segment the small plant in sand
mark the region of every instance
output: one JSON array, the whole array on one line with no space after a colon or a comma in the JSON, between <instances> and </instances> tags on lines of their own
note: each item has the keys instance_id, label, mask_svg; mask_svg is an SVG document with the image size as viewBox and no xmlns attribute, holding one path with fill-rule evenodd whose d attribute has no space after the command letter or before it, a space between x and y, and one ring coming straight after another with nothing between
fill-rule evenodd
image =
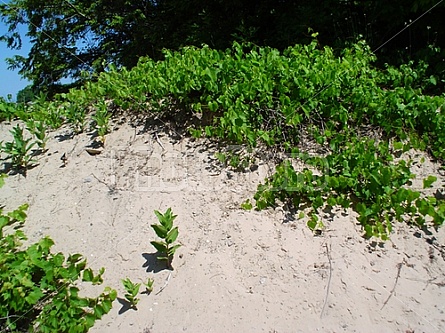
<instances>
[{"instance_id":1,"label":"small plant in sand","mask_svg":"<svg viewBox=\"0 0 445 333\"><path fill-rule=\"evenodd\" d=\"M146 282L143 282L143 283L146 288L146 293L149 294L153 291L154 279L150 278L148 278Z\"/></svg>"},{"instance_id":2,"label":"small plant in sand","mask_svg":"<svg viewBox=\"0 0 445 333\"><path fill-rule=\"evenodd\" d=\"M102 144L105 144L105 136L109 131L109 122L111 115L108 111L107 106L105 102L104 102L97 104L97 109L95 113L92 117L96 125L97 133Z\"/></svg>"},{"instance_id":3,"label":"small plant in sand","mask_svg":"<svg viewBox=\"0 0 445 333\"><path fill-rule=\"evenodd\" d=\"M133 308L137 308L136 307L139 301L139 298L135 297L138 295L141 284L139 283L133 283L129 278L121 280L126 291L126 293L124 296Z\"/></svg>"},{"instance_id":4,"label":"small plant in sand","mask_svg":"<svg viewBox=\"0 0 445 333\"><path fill-rule=\"evenodd\" d=\"M18 124L11 132L13 136L13 141L4 143L1 144L1 150L8 155L8 158L10 158L13 166L17 168L25 168L25 169L31 165L33 161L30 152L32 148L35 144L35 142L31 143L32 139L25 139L23 135L23 129Z\"/></svg>"},{"instance_id":5,"label":"small plant in sand","mask_svg":"<svg viewBox=\"0 0 445 333\"><path fill-rule=\"evenodd\" d=\"M86 110L86 108L80 104L72 103L67 103L64 108L64 113L66 120L71 126L75 134L79 134L83 132L85 128Z\"/></svg>"},{"instance_id":6,"label":"small plant in sand","mask_svg":"<svg viewBox=\"0 0 445 333\"><path fill-rule=\"evenodd\" d=\"M161 241L152 241L151 243L161 255L156 259L161 260L165 260L169 269L173 269L172 264L173 257L175 252L181 245L179 244L173 245L177 238L178 234L178 227L173 227L173 221L177 216L173 214L171 208L168 208L166 212L163 214L156 210L154 212L158 219L161 224L152 224L151 226L159 237L163 240Z\"/></svg>"},{"instance_id":7,"label":"small plant in sand","mask_svg":"<svg viewBox=\"0 0 445 333\"><path fill-rule=\"evenodd\" d=\"M27 123L27 128L29 132L35 136L37 144L42 151L46 151L46 144L48 140L47 136L46 135L46 131L47 129L43 121L41 121L30 119Z\"/></svg>"}]
</instances>

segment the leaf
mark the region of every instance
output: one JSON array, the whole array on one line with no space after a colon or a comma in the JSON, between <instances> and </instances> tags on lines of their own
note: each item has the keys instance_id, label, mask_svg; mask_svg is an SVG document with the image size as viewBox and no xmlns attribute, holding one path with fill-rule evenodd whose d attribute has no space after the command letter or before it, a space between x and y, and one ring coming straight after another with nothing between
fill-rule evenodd
<instances>
[{"instance_id":1,"label":"leaf","mask_svg":"<svg viewBox=\"0 0 445 333\"><path fill-rule=\"evenodd\" d=\"M85 319L87 327L93 327L96 320L96 318L93 313L88 313L85 315Z\"/></svg>"},{"instance_id":2,"label":"leaf","mask_svg":"<svg viewBox=\"0 0 445 333\"><path fill-rule=\"evenodd\" d=\"M165 253L166 253L167 249L167 248L166 244L165 244L161 242L153 241L151 242L150 242L155 248L158 252Z\"/></svg>"},{"instance_id":3,"label":"leaf","mask_svg":"<svg viewBox=\"0 0 445 333\"><path fill-rule=\"evenodd\" d=\"M245 210L250 210L254 207L253 206L249 199L248 199L243 203L241 204L241 208Z\"/></svg>"},{"instance_id":4,"label":"leaf","mask_svg":"<svg viewBox=\"0 0 445 333\"><path fill-rule=\"evenodd\" d=\"M25 298L26 302L31 305L33 305L37 303L44 295L42 291L40 289L36 288L36 289L29 293Z\"/></svg>"},{"instance_id":5,"label":"leaf","mask_svg":"<svg viewBox=\"0 0 445 333\"><path fill-rule=\"evenodd\" d=\"M109 312L111 310L112 306L112 302L108 300L104 300L102 304L103 309L105 314Z\"/></svg>"},{"instance_id":6,"label":"leaf","mask_svg":"<svg viewBox=\"0 0 445 333\"><path fill-rule=\"evenodd\" d=\"M106 313L102 306L103 305L96 305L93 310L95 315L97 319L101 319L104 314Z\"/></svg>"},{"instance_id":7,"label":"leaf","mask_svg":"<svg viewBox=\"0 0 445 333\"><path fill-rule=\"evenodd\" d=\"M169 244L173 243L177 238L178 234L178 227L175 227L168 233L165 239L166 243Z\"/></svg>"},{"instance_id":8,"label":"leaf","mask_svg":"<svg viewBox=\"0 0 445 333\"><path fill-rule=\"evenodd\" d=\"M163 239L167 237L168 231L164 226L160 225L158 225L154 224L150 226L154 229L155 233L156 231L157 236Z\"/></svg>"},{"instance_id":9,"label":"leaf","mask_svg":"<svg viewBox=\"0 0 445 333\"><path fill-rule=\"evenodd\" d=\"M167 253L169 257L173 256L178 248L182 246L179 244L178 244L174 246L170 248L169 247L168 253Z\"/></svg>"},{"instance_id":10,"label":"leaf","mask_svg":"<svg viewBox=\"0 0 445 333\"><path fill-rule=\"evenodd\" d=\"M207 67L204 71L205 74L210 78L212 82L216 82L217 78L218 69L209 68Z\"/></svg>"},{"instance_id":11,"label":"leaf","mask_svg":"<svg viewBox=\"0 0 445 333\"><path fill-rule=\"evenodd\" d=\"M337 203L337 202L336 198L335 198L331 196L327 199L327 204L332 207L334 207Z\"/></svg>"},{"instance_id":12,"label":"leaf","mask_svg":"<svg viewBox=\"0 0 445 333\"><path fill-rule=\"evenodd\" d=\"M401 142L394 142L393 145L394 149L397 150L402 150L404 148L404 144Z\"/></svg>"},{"instance_id":13,"label":"leaf","mask_svg":"<svg viewBox=\"0 0 445 333\"><path fill-rule=\"evenodd\" d=\"M29 205L28 204L24 204L20 206L20 207L13 211L9 213L8 212L8 216L14 221L23 222L26 220L27 215L25 211L27 210Z\"/></svg>"},{"instance_id":14,"label":"leaf","mask_svg":"<svg viewBox=\"0 0 445 333\"><path fill-rule=\"evenodd\" d=\"M1 173L0 176L0 188L4 186L5 182L5 178L9 177L6 175L8 174L5 174ZM0 143L0 151L1 149L1 141Z\"/></svg>"},{"instance_id":15,"label":"leaf","mask_svg":"<svg viewBox=\"0 0 445 333\"><path fill-rule=\"evenodd\" d=\"M318 223L318 217L316 215L312 215L310 219L307 223L307 225L310 229L310 230L314 231Z\"/></svg>"},{"instance_id":16,"label":"leaf","mask_svg":"<svg viewBox=\"0 0 445 333\"><path fill-rule=\"evenodd\" d=\"M162 220L163 222L164 217L162 213L161 214L158 210L154 210L154 212L156 216L157 217L159 222L161 223Z\"/></svg>"},{"instance_id":17,"label":"leaf","mask_svg":"<svg viewBox=\"0 0 445 333\"><path fill-rule=\"evenodd\" d=\"M431 75L429 79L429 81L432 85L436 86L437 85L437 81L435 77L432 75Z\"/></svg>"},{"instance_id":18,"label":"leaf","mask_svg":"<svg viewBox=\"0 0 445 333\"><path fill-rule=\"evenodd\" d=\"M84 270L83 274L82 281L87 282L92 282L94 277L94 275L91 269L87 269L85 270Z\"/></svg>"},{"instance_id":19,"label":"leaf","mask_svg":"<svg viewBox=\"0 0 445 333\"><path fill-rule=\"evenodd\" d=\"M423 179L423 189L428 188L430 188L432 184L436 181L437 181L437 177L431 175L429 176L425 179Z\"/></svg>"},{"instance_id":20,"label":"leaf","mask_svg":"<svg viewBox=\"0 0 445 333\"><path fill-rule=\"evenodd\" d=\"M10 218L8 216L0 215L0 231L6 226L10 224Z\"/></svg>"}]
</instances>

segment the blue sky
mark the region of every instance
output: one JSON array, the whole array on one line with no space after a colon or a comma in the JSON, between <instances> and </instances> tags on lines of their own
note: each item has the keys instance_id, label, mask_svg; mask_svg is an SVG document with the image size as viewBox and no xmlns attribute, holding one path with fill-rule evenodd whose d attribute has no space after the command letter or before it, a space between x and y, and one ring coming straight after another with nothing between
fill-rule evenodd
<instances>
[{"instance_id":1,"label":"blue sky","mask_svg":"<svg viewBox=\"0 0 445 333\"><path fill-rule=\"evenodd\" d=\"M28 85L30 83L26 80L22 80L20 76L17 71L12 71L7 69L8 66L5 60L6 58L11 57L18 54L18 55L27 56L31 46L29 39L25 36L27 29L25 26L21 26L19 31L22 37L22 48L19 50L14 50L8 49L5 42L0 42L0 96L6 98L8 94L12 94L14 101L18 91L19 91ZM8 28L4 22L0 20L0 35L2 35L6 32Z\"/></svg>"}]
</instances>

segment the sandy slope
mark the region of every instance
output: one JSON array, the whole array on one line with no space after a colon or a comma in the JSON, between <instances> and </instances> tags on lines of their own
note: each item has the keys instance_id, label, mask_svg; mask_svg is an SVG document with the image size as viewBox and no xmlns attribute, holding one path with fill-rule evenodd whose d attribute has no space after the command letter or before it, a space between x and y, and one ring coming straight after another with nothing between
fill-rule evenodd
<instances>
[{"instance_id":1,"label":"sandy slope","mask_svg":"<svg viewBox=\"0 0 445 333\"><path fill-rule=\"evenodd\" d=\"M326 229L320 236L314 236L302 220L293 220L280 209L258 212L241 210L239 204L252 196L258 183L273 169L264 163L255 172L237 173L218 167L213 154L219 149L211 142L170 136L165 133L123 125L108 136L105 149L100 155L91 156L84 150L92 141L87 134L70 137L67 128L51 134L47 153L39 158L39 165L28 172L27 177L16 175L9 177L0 193L0 202L11 209L25 202L30 203L29 216L24 229L32 242L47 234L56 241L54 251L85 254L92 268L106 267L105 285L115 287L123 298L122 278L129 277L134 281L151 277L155 279L155 291L150 295L141 295L137 311L127 308L123 301L115 301L113 310L95 325L91 332L317 332L445 332L445 230L429 233L398 223L390 241L382 244L364 240L352 212L337 211L324 217ZM179 240L182 244L173 263L175 270L170 272L156 262L153 249L149 242L156 237L149 224L157 222L152 210L165 211L169 206L178 217ZM436 174L435 165L428 161L416 170L420 174ZM0 141L9 139L10 124L2 123L0 129ZM60 158L64 152L69 158L64 168ZM443 185L443 176L437 186Z\"/></svg>"}]
</instances>

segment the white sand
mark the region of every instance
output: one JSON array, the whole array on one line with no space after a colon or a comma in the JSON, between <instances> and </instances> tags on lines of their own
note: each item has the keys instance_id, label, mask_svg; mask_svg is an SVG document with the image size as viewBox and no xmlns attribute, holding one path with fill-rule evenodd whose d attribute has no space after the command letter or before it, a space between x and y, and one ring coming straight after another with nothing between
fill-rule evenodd
<instances>
[{"instance_id":1,"label":"white sand","mask_svg":"<svg viewBox=\"0 0 445 333\"><path fill-rule=\"evenodd\" d=\"M338 210L322 218L327 229L319 236L314 236L302 220L289 221L282 209L246 212L240 209L240 203L254 195L257 184L273 171L265 165L251 173L236 173L218 167L214 157L217 147L208 141L183 138L175 141L163 132L137 133L143 129L123 125L108 135L104 151L92 157L85 150L92 138L85 134L62 140L69 130L65 128L50 134L47 153L39 157L39 165L28 172L26 178L21 175L10 176L0 193L0 201L8 211L26 202L30 205L24 230L32 242L48 234L56 243L52 251L83 254L93 269L106 268L104 284L98 289L87 286L85 292L98 291L107 285L117 289L121 299L125 295L120 279L128 277L137 282L151 277L156 281L152 295L141 295L137 310L128 309L116 300L110 313L96 323L91 332L133 332L137 333L190 332L445 332L445 233L443 228L429 234L404 224L395 224L391 240L381 244L363 239L354 212ZM178 241L183 245L176 254L168 285L159 293L171 273L154 259L154 249L149 242L156 238L150 224L158 222L152 210L165 211L169 206L178 217L175 222L179 227ZM437 166L428 160L416 171L422 176L437 174ZM3 122L0 126L0 140L8 140L11 125ZM65 168L60 158L64 152L69 157ZM435 186L440 188L445 180L442 176Z\"/></svg>"}]
</instances>

